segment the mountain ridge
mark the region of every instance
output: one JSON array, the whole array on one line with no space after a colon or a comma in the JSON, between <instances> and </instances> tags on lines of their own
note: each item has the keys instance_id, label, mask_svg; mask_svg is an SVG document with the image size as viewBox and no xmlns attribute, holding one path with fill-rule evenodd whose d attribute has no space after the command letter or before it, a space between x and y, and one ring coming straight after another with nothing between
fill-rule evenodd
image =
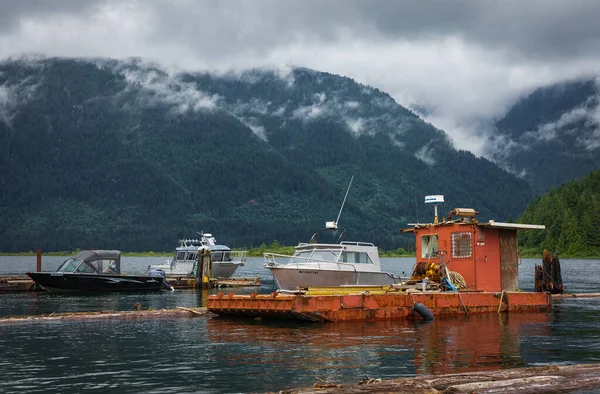
<instances>
[{"instance_id":1,"label":"mountain ridge","mask_svg":"<svg viewBox=\"0 0 600 394\"><path fill-rule=\"evenodd\" d=\"M566 81L538 88L522 98L509 109L504 117L496 122L495 144L485 154L501 166L523 178L531 185L535 194L539 195L574 179L580 179L589 172L600 168L600 99L599 80L595 78L582 78Z\"/></svg>"},{"instance_id":2,"label":"mountain ridge","mask_svg":"<svg viewBox=\"0 0 600 394\"><path fill-rule=\"evenodd\" d=\"M415 202L427 194L446 194L447 211L457 206L475 207L486 217L501 220L520 215L532 195L528 184L486 159L453 148L446 134L396 103L388 94L346 78L303 68L292 69L282 77L272 70L254 70L238 76L188 72L173 75L154 67L141 66L139 61L124 62L107 59L88 61L84 59L52 58L0 62L0 137L5 148L0 152L0 250L11 252L40 247L49 251L93 247L121 249L125 251L172 250L177 240L199 231L211 231L220 241L234 247L258 245L276 240L285 245L305 241L327 221L336 217L350 177L356 175L340 222L347 230L347 239L370 241L385 249L409 248L414 241L398 231L416 217Z\"/></svg>"}]
</instances>

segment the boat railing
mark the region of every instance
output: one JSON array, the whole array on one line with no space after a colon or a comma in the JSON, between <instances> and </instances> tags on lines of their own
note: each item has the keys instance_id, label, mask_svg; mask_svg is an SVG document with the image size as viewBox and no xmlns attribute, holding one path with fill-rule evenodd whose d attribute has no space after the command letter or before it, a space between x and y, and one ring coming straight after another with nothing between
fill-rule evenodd
<instances>
[{"instance_id":1,"label":"boat railing","mask_svg":"<svg viewBox=\"0 0 600 394\"><path fill-rule=\"evenodd\" d=\"M301 268L300 265L309 263L312 264L317 263L317 268L321 269L321 264L335 264L339 266L347 266L352 268L356 273L356 268L355 264L336 261L329 260L319 259L313 257L309 257L293 256L281 254L269 253L264 253L265 263L265 267L272 266L282 265L277 262L277 259L287 259L286 267L292 265L296 264L296 268Z\"/></svg>"},{"instance_id":2,"label":"boat railing","mask_svg":"<svg viewBox=\"0 0 600 394\"><path fill-rule=\"evenodd\" d=\"M232 261L238 261L245 262L248 251L231 251L229 254L230 257Z\"/></svg>"},{"instance_id":3,"label":"boat railing","mask_svg":"<svg viewBox=\"0 0 600 394\"><path fill-rule=\"evenodd\" d=\"M339 243L342 245L347 245L362 246L375 247L375 246L373 243L367 242L365 242L347 241L343 241Z\"/></svg>"}]
</instances>

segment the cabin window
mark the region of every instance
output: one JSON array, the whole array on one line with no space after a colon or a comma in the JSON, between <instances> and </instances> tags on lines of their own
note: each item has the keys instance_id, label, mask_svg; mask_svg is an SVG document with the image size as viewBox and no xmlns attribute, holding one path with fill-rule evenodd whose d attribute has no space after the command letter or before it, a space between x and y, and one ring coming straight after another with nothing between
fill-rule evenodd
<instances>
[{"instance_id":1,"label":"cabin window","mask_svg":"<svg viewBox=\"0 0 600 394\"><path fill-rule=\"evenodd\" d=\"M358 253L358 262L361 264L371 264L373 263L367 253Z\"/></svg>"},{"instance_id":2,"label":"cabin window","mask_svg":"<svg viewBox=\"0 0 600 394\"><path fill-rule=\"evenodd\" d=\"M374 264L370 258L367 253L343 251L341 255L340 262L350 263L355 264Z\"/></svg>"},{"instance_id":3,"label":"cabin window","mask_svg":"<svg viewBox=\"0 0 600 394\"><path fill-rule=\"evenodd\" d=\"M213 252L211 258L212 256L213 261L222 261L223 256L223 252Z\"/></svg>"},{"instance_id":4,"label":"cabin window","mask_svg":"<svg viewBox=\"0 0 600 394\"><path fill-rule=\"evenodd\" d=\"M424 258L438 257L438 236L434 234L435 235L427 235L421 236L421 257Z\"/></svg>"},{"instance_id":5,"label":"cabin window","mask_svg":"<svg viewBox=\"0 0 600 394\"><path fill-rule=\"evenodd\" d=\"M340 262L349 263L355 263L355 252L350 252L344 251L343 253L342 251Z\"/></svg>"},{"instance_id":6,"label":"cabin window","mask_svg":"<svg viewBox=\"0 0 600 394\"><path fill-rule=\"evenodd\" d=\"M479 229L478 233L477 231L478 237L477 241L480 242L485 242L485 230L483 228L479 228Z\"/></svg>"},{"instance_id":7,"label":"cabin window","mask_svg":"<svg viewBox=\"0 0 600 394\"><path fill-rule=\"evenodd\" d=\"M186 258L186 260L191 261L195 260L194 259L193 256L194 258L194 253L192 252L188 252Z\"/></svg>"},{"instance_id":8,"label":"cabin window","mask_svg":"<svg viewBox=\"0 0 600 394\"><path fill-rule=\"evenodd\" d=\"M185 253L187 252L181 251L177 253L177 255L176 260L181 261L185 260Z\"/></svg>"},{"instance_id":9,"label":"cabin window","mask_svg":"<svg viewBox=\"0 0 600 394\"><path fill-rule=\"evenodd\" d=\"M460 232L456 233L452 233L452 258L468 258L472 256L472 237L470 232Z\"/></svg>"},{"instance_id":10,"label":"cabin window","mask_svg":"<svg viewBox=\"0 0 600 394\"><path fill-rule=\"evenodd\" d=\"M230 255L230 252L224 252L223 257L223 261L231 261L232 259Z\"/></svg>"},{"instance_id":11,"label":"cabin window","mask_svg":"<svg viewBox=\"0 0 600 394\"><path fill-rule=\"evenodd\" d=\"M312 255L311 258L312 260L327 261L334 261L334 262L338 260L339 253L338 251L326 250L315 250Z\"/></svg>"}]
</instances>

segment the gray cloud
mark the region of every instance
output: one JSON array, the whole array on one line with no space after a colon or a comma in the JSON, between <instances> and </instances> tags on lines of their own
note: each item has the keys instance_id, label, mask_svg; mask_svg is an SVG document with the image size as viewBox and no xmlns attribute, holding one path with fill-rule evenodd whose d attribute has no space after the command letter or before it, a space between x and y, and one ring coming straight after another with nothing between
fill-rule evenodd
<instances>
[{"instance_id":1,"label":"gray cloud","mask_svg":"<svg viewBox=\"0 0 600 394\"><path fill-rule=\"evenodd\" d=\"M368 0L293 1L279 0L220 1L173 0L87 1L0 0L0 58L29 53L43 53L49 56L71 56L124 58L136 56L178 69L221 71L265 66L285 68L290 65L304 66L347 76L390 93L401 105L427 107L426 120L447 131L458 147L480 153L483 145L489 142L488 124L522 94L544 84L597 73L600 62L600 3L586 0L526 0L522 1Z\"/></svg>"},{"instance_id":2,"label":"gray cloud","mask_svg":"<svg viewBox=\"0 0 600 394\"><path fill-rule=\"evenodd\" d=\"M38 0L0 0L0 34L4 31L9 31L18 27L21 21L25 20L32 17L38 17L42 18L53 15L70 15L75 18L83 16L93 11L99 2L92 0L62 0L58 1Z\"/></svg>"}]
</instances>

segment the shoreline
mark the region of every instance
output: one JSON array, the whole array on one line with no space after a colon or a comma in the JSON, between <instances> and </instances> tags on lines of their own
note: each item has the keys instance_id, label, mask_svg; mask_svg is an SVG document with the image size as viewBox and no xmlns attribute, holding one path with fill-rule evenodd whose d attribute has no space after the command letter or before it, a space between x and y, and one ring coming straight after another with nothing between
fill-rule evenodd
<instances>
[{"instance_id":1,"label":"shoreline","mask_svg":"<svg viewBox=\"0 0 600 394\"><path fill-rule=\"evenodd\" d=\"M175 251L171 252L122 252L122 257L162 257L169 258L174 256ZM1 256L14 256L35 257L37 253L33 251L21 252L4 252L0 251ZM380 258L416 258L416 254L407 254L399 255L387 253L386 251L380 251ZM72 256L80 251L73 251L71 252L65 251L59 252L42 252L42 256ZM600 256L559 256L560 259L571 260L575 259L592 260L596 260L600 259ZM536 259L541 259L541 255L536 254L534 255L527 255L519 256L519 258ZM263 254L252 254L248 253L246 257L263 257ZM281 252L278 250L265 250L264 253L276 253ZM233 249L234 251L239 249Z\"/></svg>"}]
</instances>

